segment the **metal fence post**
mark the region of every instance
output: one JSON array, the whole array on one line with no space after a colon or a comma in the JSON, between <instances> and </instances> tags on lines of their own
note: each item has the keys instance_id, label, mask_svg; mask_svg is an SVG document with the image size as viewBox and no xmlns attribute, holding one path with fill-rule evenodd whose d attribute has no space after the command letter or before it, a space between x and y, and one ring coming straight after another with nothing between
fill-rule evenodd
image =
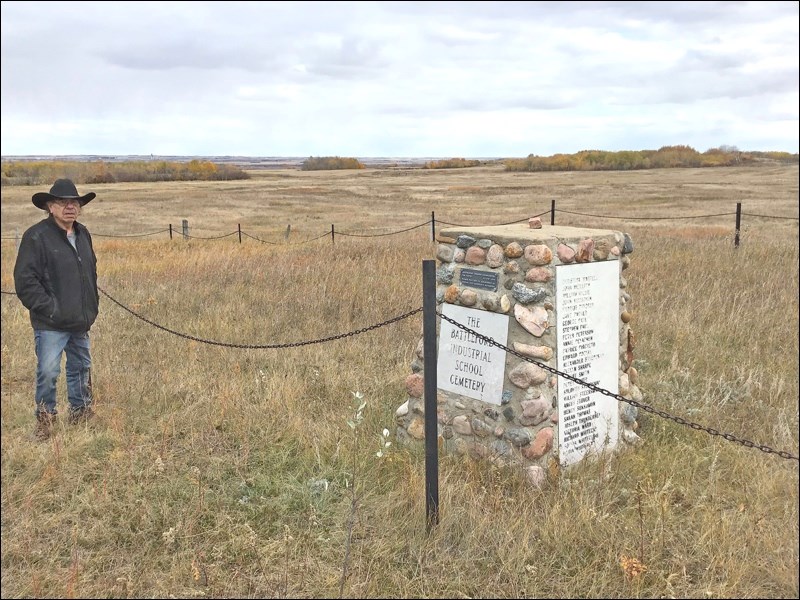
<instances>
[{"instance_id":1,"label":"metal fence post","mask_svg":"<svg viewBox=\"0 0 800 600\"><path fill-rule=\"evenodd\" d=\"M741 203L737 203L736 208L735 234L734 242L735 248L739 248L740 236L741 210Z\"/></svg>"},{"instance_id":2,"label":"metal fence post","mask_svg":"<svg viewBox=\"0 0 800 600\"><path fill-rule=\"evenodd\" d=\"M424 398L425 416L424 423L425 445L426 514L426 527L429 533L433 526L439 523L438 458L437 379L436 291L435 260L423 260L423 341L424 363Z\"/></svg>"},{"instance_id":3,"label":"metal fence post","mask_svg":"<svg viewBox=\"0 0 800 600\"><path fill-rule=\"evenodd\" d=\"M551 226L555 224L555 207L556 203L555 199L551 200L550 221Z\"/></svg>"},{"instance_id":4,"label":"metal fence post","mask_svg":"<svg viewBox=\"0 0 800 600\"><path fill-rule=\"evenodd\" d=\"M431 211L431 241L435 243L435 216L434 211Z\"/></svg>"}]
</instances>

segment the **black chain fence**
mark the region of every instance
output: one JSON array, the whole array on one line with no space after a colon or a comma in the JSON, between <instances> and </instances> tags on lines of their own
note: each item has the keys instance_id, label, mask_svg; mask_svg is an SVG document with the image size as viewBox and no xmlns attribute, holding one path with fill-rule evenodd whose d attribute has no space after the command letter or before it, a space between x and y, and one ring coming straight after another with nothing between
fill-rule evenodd
<instances>
[{"instance_id":1,"label":"black chain fence","mask_svg":"<svg viewBox=\"0 0 800 600\"><path fill-rule=\"evenodd\" d=\"M227 238L238 234L240 242L243 236L263 243L275 245L287 245L308 243L324 237L339 235L347 237L357 237L362 238L379 237L403 233L429 225L444 225L458 227L479 227L505 226L525 222L532 218L541 217L550 213L553 223L555 218L555 213L560 213L595 218L635 221L687 220L729 216L733 215L772 219L781 219L799 221L798 217L756 214L743 212L732 212L698 215L676 215L665 217L644 217L609 215L601 215L561 209L556 209L553 205L551 209L535 215L508 222L493 224L482 223L473 225L453 223L432 218L422 223L394 231L370 234L341 231L335 231L335 227L331 225L331 230L321 235L297 242L272 242L246 232L240 228L236 231L230 233L214 236L198 236L185 233L171 227L154 232L139 234L111 234L93 233L93 237L122 238L145 237L168 232L184 239L215 240ZM5 235L0 239L7 240L15 240L19 237Z\"/></svg>"},{"instance_id":2,"label":"black chain fence","mask_svg":"<svg viewBox=\"0 0 800 600\"><path fill-rule=\"evenodd\" d=\"M767 445L754 442L726 432L691 421L635 400L627 398L549 366L524 355L492 339L469 328L437 311L438 316L477 338L539 367L552 374L569 380L591 390L678 424L699 431L705 432L712 436L718 436L728 441L736 443L748 448L754 448L768 454L774 454L785 459L800 461L800 457L783 450L777 450ZM356 336L403 320L423 311L422 306L384 321L348 332L317 339L275 344L250 344L230 343L211 340L176 331L161 325L143 316L126 306L99 287L100 292L115 304L138 319L158 329L182 338L210 345L241 349L274 349L291 348L333 341ZM2 294L17 295L13 292L2 291Z\"/></svg>"},{"instance_id":3,"label":"black chain fence","mask_svg":"<svg viewBox=\"0 0 800 600\"><path fill-rule=\"evenodd\" d=\"M294 342L273 344L245 344L229 343L205 339L176 331L158 324L151 320L137 313L114 298L102 288L98 288L100 292L118 306L135 317L156 328L183 338L206 344L239 349L268 349L291 348L327 342L354 336L398 322L422 311L422 306L382 322L349 332L318 339Z\"/></svg>"},{"instance_id":4,"label":"black chain fence","mask_svg":"<svg viewBox=\"0 0 800 600\"><path fill-rule=\"evenodd\" d=\"M537 361L499 343L489 337L479 333L436 311L437 315L454 325L491 345L506 351L553 374L564 378L621 402L629 404L637 408L699 431L703 431L713 436L719 436L728 441L737 443L749 448L755 448L769 454L775 454L782 458L800 461L799 457L788 452L774 449L766 445L758 444L729 433L725 433L713 428L705 426L671 414L643 403L627 398L563 372Z\"/></svg>"}]
</instances>

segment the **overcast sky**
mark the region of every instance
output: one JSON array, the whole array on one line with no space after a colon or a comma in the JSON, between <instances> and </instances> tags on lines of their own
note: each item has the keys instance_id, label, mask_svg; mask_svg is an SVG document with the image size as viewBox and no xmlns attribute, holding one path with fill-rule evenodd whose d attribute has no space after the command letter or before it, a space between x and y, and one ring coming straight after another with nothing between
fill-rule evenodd
<instances>
[{"instance_id":1,"label":"overcast sky","mask_svg":"<svg viewBox=\"0 0 800 600\"><path fill-rule=\"evenodd\" d=\"M116 2L2 2L2 155L89 154L400 157L518 157L576 152L583 149L640 150L684 143L701 152L724 145L745 149L798 153L798 2Z\"/></svg>"}]
</instances>

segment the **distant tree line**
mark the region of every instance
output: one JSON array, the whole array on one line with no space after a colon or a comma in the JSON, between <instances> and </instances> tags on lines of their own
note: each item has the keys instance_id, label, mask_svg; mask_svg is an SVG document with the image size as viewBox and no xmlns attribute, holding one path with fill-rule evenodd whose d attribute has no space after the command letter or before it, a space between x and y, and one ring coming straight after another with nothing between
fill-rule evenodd
<instances>
[{"instance_id":1,"label":"distant tree line","mask_svg":"<svg viewBox=\"0 0 800 600\"><path fill-rule=\"evenodd\" d=\"M423 169L464 168L496 163L502 163L507 171L570 171L635 170L661 168L738 166L770 161L797 165L799 155L786 152L739 151L735 146L722 146L700 153L687 145L663 146L658 150L622 151L585 150L572 154L557 154L545 157L532 154L526 158L516 159L512 158L487 161L459 158L442 159L424 163ZM250 179L250 174L234 164L218 164L210 161L193 159L187 162L153 160L120 162L28 160L2 161L1 185L26 185L37 186L51 183L57 178L68 177L78 184L91 184L125 182L186 181L213 181ZM302 171L323 170L364 169L365 165L355 158L329 156L308 158L299 165Z\"/></svg>"},{"instance_id":2,"label":"distant tree line","mask_svg":"<svg viewBox=\"0 0 800 600\"><path fill-rule=\"evenodd\" d=\"M732 166L750 164L766 161L776 161L784 163L798 163L798 155L785 152L743 152L732 146L713 148L701 153L688 146L665 146L657 150L627 151L616 151L586 150L571 154L557 154L547 157L537 156L532 154L523 159L508 159L504 161L506 171L586 171L609 170L630 170L663 168Z\"/></svg>"},{"instance_id":3,"label":"distant tree line","mask_svg":"<svg viewBox=\"0 0 800 600\"><path fill-rule=\"evenodd\" d=\"M3 185L40 185L51 183L58 178L66 177L71 179L77 184L91 184L125 182L187 181L199 180L210 181L250 179L250 175L235 165L219 165L209 161L193 160L188 162L148 161L115 162L95 161L89 162L73 161L11 161L2 163L2 174L0 181Z\"/></svg>"},{"instance_id":4,"label":"distant tree line","mask_svg":"<svg viewBox=\"0 0 800 600\"><path fill-rule=\"evenodd\" d=\"M482 164L480 160L473 160L461 158L450 158L452 159L439 160L426 162L423 166L423 168L428 169L457 168L461 168L478 166Z\"/></svg>"},{"instance_id":5,"label":"distant tree line","mask_svg":"<svg viewBox=\"0 0 800 600\"><path fill-rule=\"evenodd\" d=\"M361 169L365 169L365 165L355 158L347 158L335 156L333 157L309 157L302 163L300 168L304 171L319 170Z\"/></svg>"}]
</instances>

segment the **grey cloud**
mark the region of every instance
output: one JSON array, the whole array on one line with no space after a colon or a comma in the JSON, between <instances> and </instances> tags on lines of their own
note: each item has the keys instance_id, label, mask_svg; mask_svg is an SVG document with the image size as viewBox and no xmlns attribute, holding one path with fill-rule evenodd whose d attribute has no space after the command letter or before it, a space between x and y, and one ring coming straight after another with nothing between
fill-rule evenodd
<instances>
[{"instance_id":1,"label":"grey cloud","mask_svg":"<svg viewBox=\"0 0 800 600\"><path fill-rule=\"evenodd\" d=\"M565 109L576 105L575 101L567 98L555 90L550 94L542 93L533 91L528 93L519 91L512 94L507 94L501 91L485 91L468 96L461 97L453 101L452 108L456 110L463 110L479 112L490 111L498 111L514 109L523 109L539 111L548 111Z\"/></svg>"},{"instance_id":2,"label":"grey cloud","mask_svg":"<svg viewBox=\"0 0 800 600\"><path fill-rule=\"evenodd\" d=\"M744 49L731 53L715 52L698 49L689 49L675 65L674 69L676 72L687 71L722 71L734 69L739 69L745 66L749 59L748 53Z\"/></svg>"},{"instance_id":3,"label":"grey cloud","mask_svg":"<svg viewBox=\"0 0 800 600\"><path fill-rule=\"evenodd\" d=\"M380 44L373 40L354 36L347 36L339 40L335 45L326 47L318 46L313 47L300 57L308 73L321 75L338 79L371 78L378 76L382 70L389 66L389 62L382 56Z\"/></svg>"},{"instance_id":4,"label":"grey cloud","mask_svg":"<svg viewBox=\"0 0 800 600\"><path fill-rule=\"evenodd\" d=\"M185 68L200 71L211 71L219 69L240 69L245 71L258 72L274 68L278 62L269 48L249 47L244 48L224 42L220 44L209 44L208 40L192 39L155 41L100 51L98 55L112 65L126 69L146 71L159 71Z\"/></svg>"}]
</instances>

